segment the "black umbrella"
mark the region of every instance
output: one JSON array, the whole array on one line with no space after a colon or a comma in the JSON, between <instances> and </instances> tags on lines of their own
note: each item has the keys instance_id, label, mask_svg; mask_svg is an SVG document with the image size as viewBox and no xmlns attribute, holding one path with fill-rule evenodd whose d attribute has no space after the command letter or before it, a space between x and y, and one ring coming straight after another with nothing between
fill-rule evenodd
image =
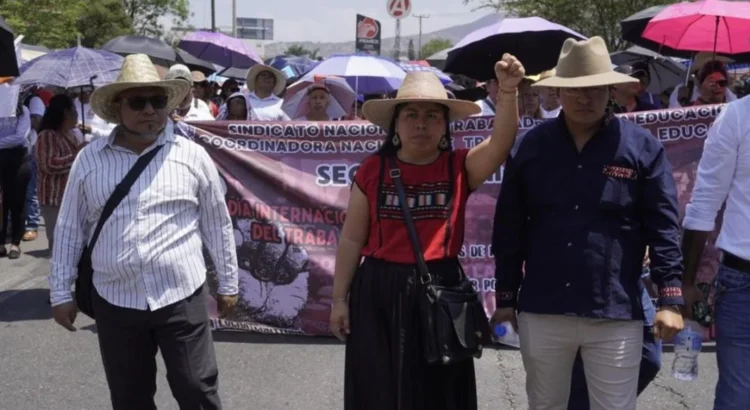
<instances>
[{"instance_id":1,"label":"black umbrella","mask_svg":"<svg viewBox=\"0 0 750 410\"><path fill-rule=\"evenodd\" d=\"M654 52L638 46L633 46L627 49L610 54L610 58L613 65L639 65L649 70L650 84L647 91L654 94L658 94L671 87L675 87L685 80L687 70L683 65L671 58L662 56Z\"/></svg>"},{"instance_id":2,"label":"black umbrella","mask_svg":"<svg viewBox=\"0 0 750 410\"><path fill-rule=\"evenodd\" d=\"M125 56L132 54L144 54L150 57L153 63L166 67L172 66L177 59L177 54L175 50L165 42L161 40L149 37L136 35L128 35L114 38L102 46L102 49Z\"/></svg>"},{"instance_id":3,"label":"black umbrella","mask_svg":"<svg viewBox=\"0 0 750 410\"><path fill-rule=\"evenodd\" d=\"M443 71L456 74L462 74L480 81L495 79L494 64L501 59L504 53L514 54L520 61L528 74L536 74L555 67L563 44L568 38L585 39L583 35L568 28L539 17L529 17L525 18L508 18L474 31L463 38L448 54Z\"/></svg>"},{"instance_id":4,"label":"black umbrella","mask_svg":"<svg viewBox=\"0 0 750 410\"><path fill-rule=\"evenodd\" d=\"M2 17L0 17L0 77L17 77L20 75L18 67L18 63L15 48L14 35L11 29Z\"/></svg>"},{"instance_id":5,"label":"black umbrella","mask_svg":"<svg viewBox=\"0 0 750 410\"><path fill-rule=\"evenodd\" d=\"M208 76L216 72L216 70L213 64L197 58L185 51L177 47L176 51L177 57L176 62L183 64L193 71L199 71Z\"/></svg>"}]
</instances>

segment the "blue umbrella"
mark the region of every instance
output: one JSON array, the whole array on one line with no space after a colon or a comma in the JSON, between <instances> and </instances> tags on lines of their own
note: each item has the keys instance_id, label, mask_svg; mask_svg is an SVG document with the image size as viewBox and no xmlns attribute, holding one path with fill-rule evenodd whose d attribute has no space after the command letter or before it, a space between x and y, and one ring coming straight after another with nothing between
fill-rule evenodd
<instances>
[{"instance_id":1,"label":"blue umbrella","mask_svg":"<svg viewBox=\"0 0 750 410\"><path fill-rule=\"evenodd\" d=\"M81 47L76 47L48 53L24 64L20 69L21 74L13 83L17 85L27 85L56 86L62 88L72 88L92 85L92 77L94 86L101 86L115 81L120 71L124 58L116 54L102 50L94 50Z\"/></svg>"},{"instance_id":2,"label":"blue umbrella","mask_svg":"<svg viewBox=\"0 0 750 410\"><path fill-rule=\"evenodd\" d=\"M437 76L444 85L452 83L453 81L450 77L437 68L430 66L424 66L419 64L409 63L400 62L399 64L407 73L410 72L420 71L425 72L431 72Z\"/></svg>"},{"instance_id":3,"label":"blue umbrella","mask_svg":"<svg viewBox=\"0 0 750 410\"><path fill-rule=\"evenodd\" d=\"M266 64L283 72L289 78L298 77L303 75L312 69L320 63L319 61L313 60L306 56L284 56L282 55L266 60Z\"/></svg>"},{"instance_id":4,"label":"blue umbrella","mask_svg":"<svg viewBox=\"0 0 750 410\"><path fill-rule=\"evenodd\" d=\"M391 92L399 88L407 73L395 61L389 58L359 53L361 54L346 54L334 55L323 61L307 73L303 75L300 81L313 81L315 76L335 76L345 78L349 85L359 94L374 94Z\"/></svg>"}]
</instances>

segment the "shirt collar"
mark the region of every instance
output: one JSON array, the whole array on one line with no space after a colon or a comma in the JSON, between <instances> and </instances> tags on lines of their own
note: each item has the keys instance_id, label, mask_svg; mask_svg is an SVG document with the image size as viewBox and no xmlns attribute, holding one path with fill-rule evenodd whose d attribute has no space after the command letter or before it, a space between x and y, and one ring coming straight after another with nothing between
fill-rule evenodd
<instances>
[{"instance_id":1,"label":"shirt collar","mask_svg":"<svg viewBox=\"0 0 750 410\"><path fill-rule=\"evenodd\" d=\"M167 121L167 124L165 128L152 146L153 147L166 144L167 143L171 143L175 141L174 130L174 126L172 121ZM106 143L102 144L99 148L100 151L107 147L111 149L115 148L114 141L116 136L119 131L120 126L118 124L113 130L107 138Z\"/></svg>"},{"instance_id":2,"label":"shirt collar","mask_svg":"<svg viewBox=\"0 0 750 410\"><path fill-rule=\"evenodd\" d=\"M619 127L619 119L613 115L610 109L608 109L604 117L601 121L600 127L595 134L595 136L604 133L613 133L618 131ZM562 131L564 135L572 139L572 136L569 131L565 122L565 115L564 110L561 109L559 114L555 121L557 121L558 127Z\"/></svg>"},{"instance_id":3,"label":"shirt collar","mask_svg":"<svg viewBox=\"0 0 750 410\"><path fill-rule=\"evenodd\" d=\"M268 97L264 98L262 98L258 97L256 93L254 91L249 93L249 96L257 100L262 101L273 101L280 100L280 97L277 96L273 94Z\"/></svg>"}]
</instances>

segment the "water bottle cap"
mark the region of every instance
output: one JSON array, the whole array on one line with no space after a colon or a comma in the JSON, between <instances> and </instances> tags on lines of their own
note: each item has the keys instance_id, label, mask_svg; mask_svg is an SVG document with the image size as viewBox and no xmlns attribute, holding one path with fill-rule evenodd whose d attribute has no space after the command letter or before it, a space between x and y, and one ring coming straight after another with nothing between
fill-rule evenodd
<instances>
[{"instance_id":1,"label":"water bottle cap","mask_svg":"<svg viewBox=\"0 0 750 410\"><path fill-rule=\"evenodd\" d=\"M500 325L496 325L494 331L496 335L496 336L500 337L504 336L507 332L507 331L506 327L502 324L498 324Z\"/></svg>"}]
</instances>

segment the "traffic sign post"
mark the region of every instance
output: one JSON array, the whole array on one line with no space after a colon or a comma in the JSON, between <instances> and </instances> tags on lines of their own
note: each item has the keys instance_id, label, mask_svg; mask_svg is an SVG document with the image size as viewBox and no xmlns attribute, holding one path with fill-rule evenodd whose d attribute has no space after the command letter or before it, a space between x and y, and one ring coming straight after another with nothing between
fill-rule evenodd
<instances>
[{"instance_id":1,"label":"traffic sign post","mask_svg":"<svg viewBox=\"0 0 750 410\"><path fill-rule=\"evenodd\" d=\"M389 15L397 20L399 20L407 17L410 15L412 8L412 0L387 0L387 7Z\"/></svg>"}]
</instances>

